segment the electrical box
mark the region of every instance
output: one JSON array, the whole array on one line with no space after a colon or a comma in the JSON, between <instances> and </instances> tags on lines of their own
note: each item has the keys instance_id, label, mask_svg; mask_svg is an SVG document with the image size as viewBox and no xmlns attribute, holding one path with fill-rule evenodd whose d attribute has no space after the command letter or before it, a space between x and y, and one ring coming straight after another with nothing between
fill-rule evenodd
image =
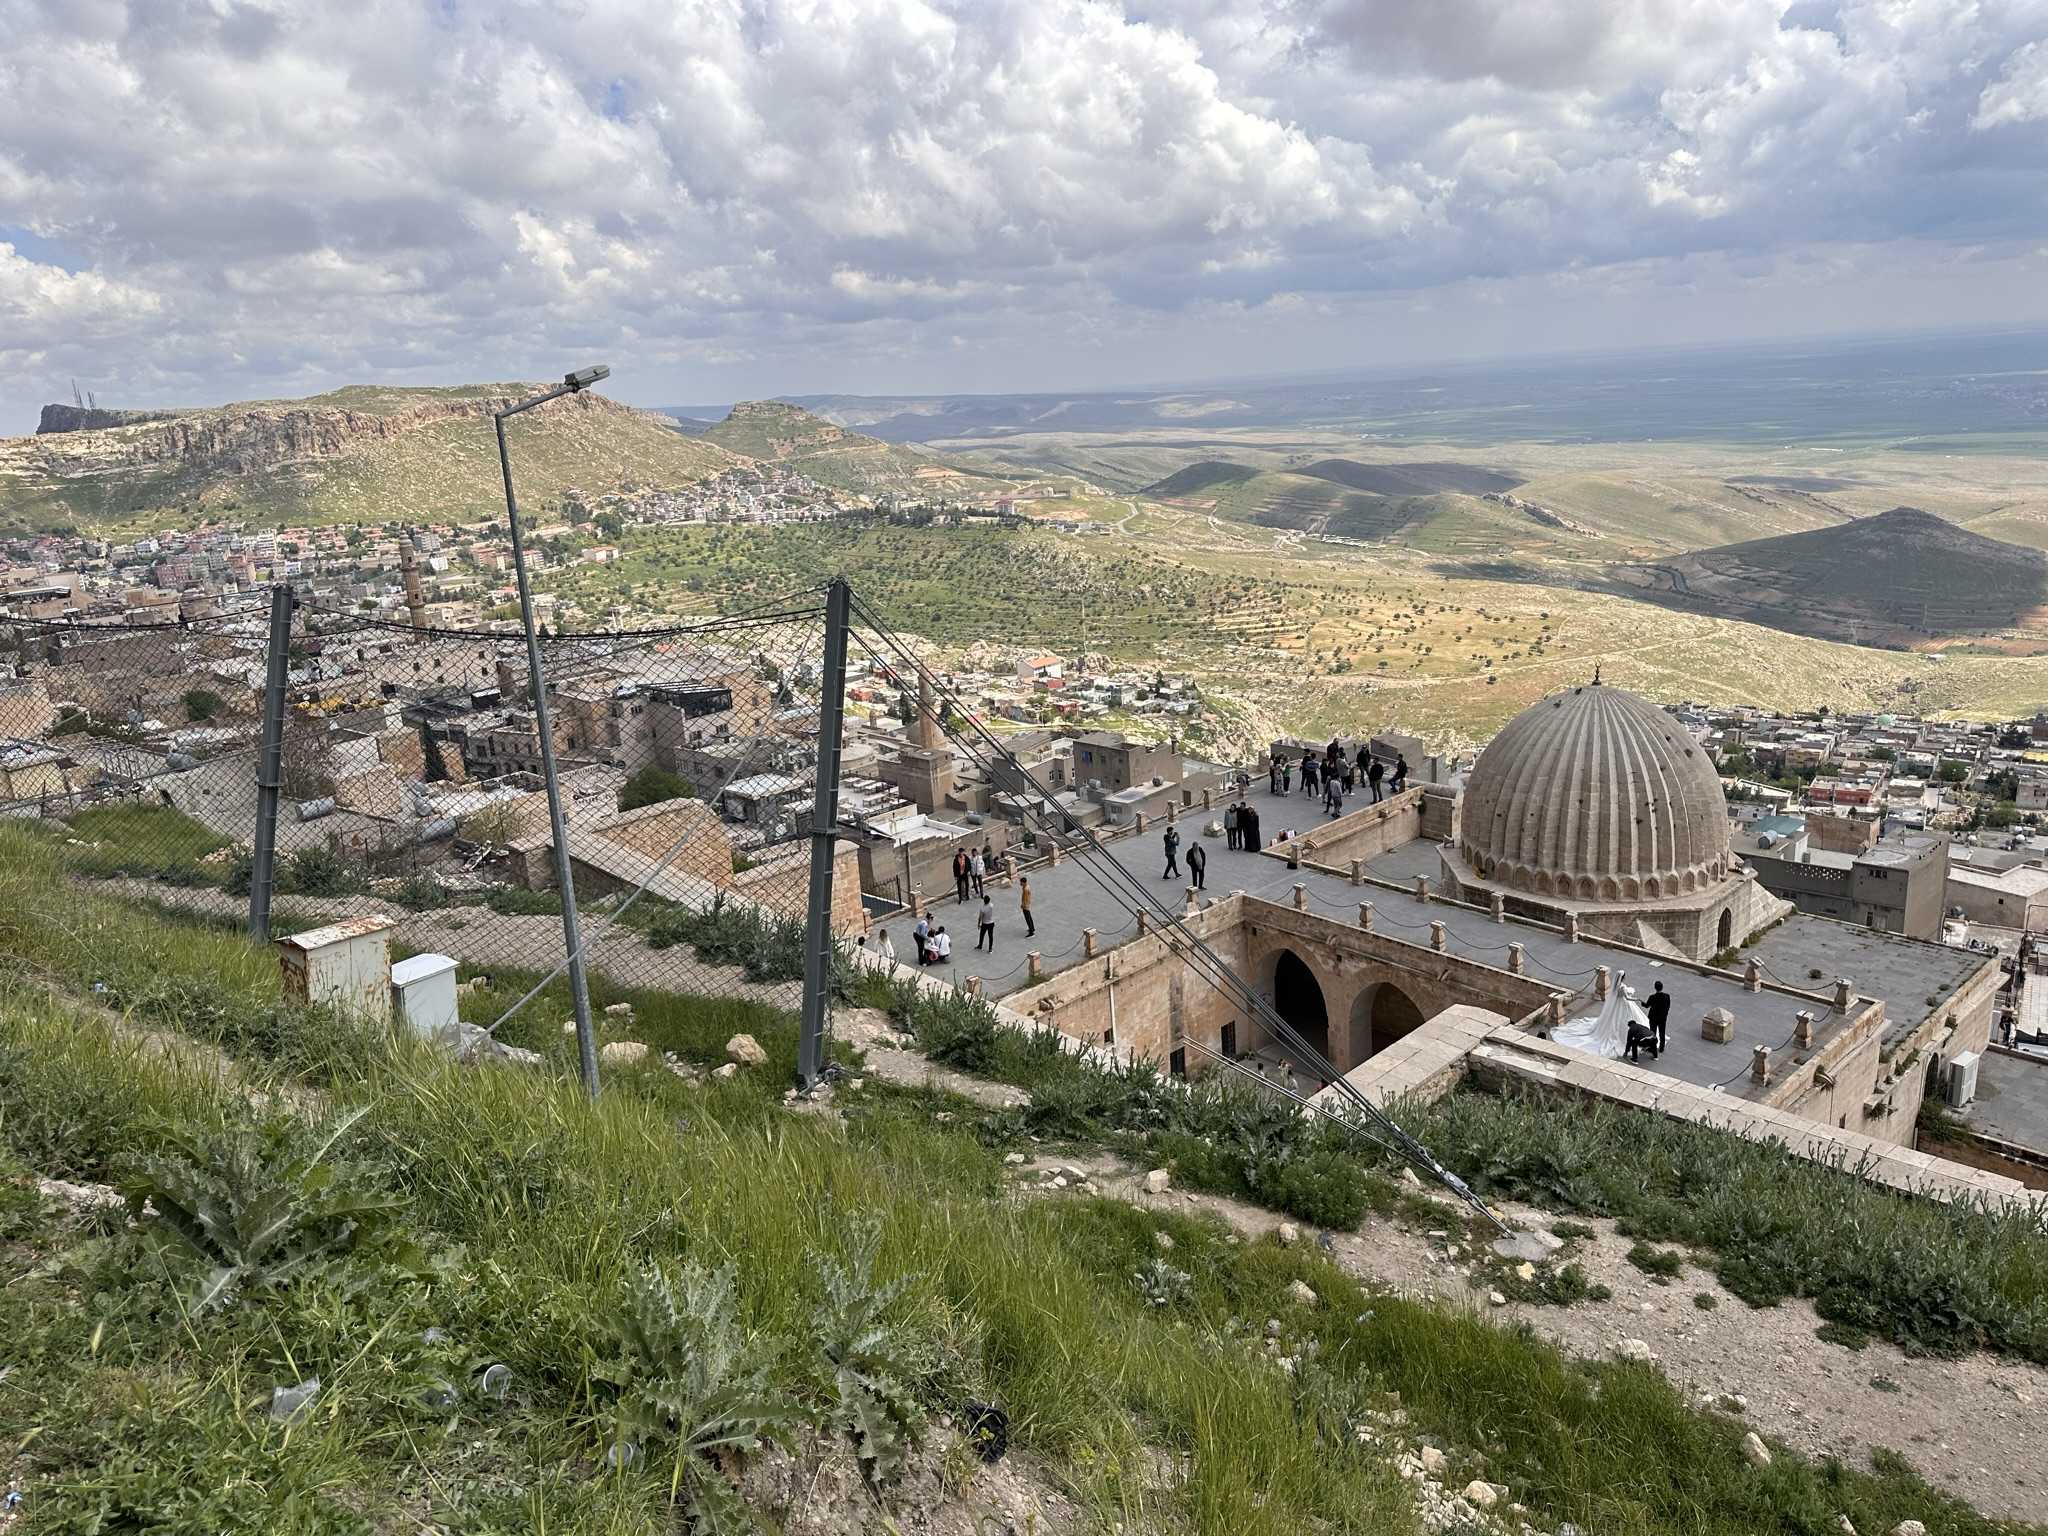
<instances>
[{"instance_id":1,"label":"electrical box","mask_svg":"<svg viewBox=\"0 0 2048 1536\"><path fill-rule=\"evenodd\" d=\"M460 1028L455 959L430 952L395 963L390 972L390 997L393 1020L424 1039L453 1047L460 1039Z\"/></svg>"},{"instance_id":2,"label":"electrical box","mask_svg":"<svg viewBox=\"0 0 2048 1536\"><path fill-rule=\"evenodd\" d=\"M1975 1052L1962 1052L1948 1062L1943 1083L1945 1102L1952 1108L1962 1108L1973 1100L1976 1091L1980 1056Z\"/></svg>"},{"instance_id":3,"label":"electrical box","mask_svg":"<svg viewBox=\"0 0 2048 1536\"><path fill-rule=\"evenodd\" d=\"M390 1006L391 965L389 954L389 936L396 923L389 918L372 914L277 940L283 995L288 1002L329 1007L345 1015L382 1019Z\"/></svg>"}]
</instances>

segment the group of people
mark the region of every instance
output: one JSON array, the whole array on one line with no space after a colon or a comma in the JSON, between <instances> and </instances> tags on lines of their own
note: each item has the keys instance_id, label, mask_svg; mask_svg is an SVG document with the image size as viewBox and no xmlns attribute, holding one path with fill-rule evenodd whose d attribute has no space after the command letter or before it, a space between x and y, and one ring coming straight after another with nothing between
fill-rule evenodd
<instances>
[{"instance_id":1,"label":"group of people","mask_svg":"<svg viewBox=\"0 0 2048 1536\"><path fill-rule=\"evenodd\" d=\"M990 875L1004 872L1007 862L986 844L980 851L957 851L953 864L957 899L962 906L972 899L978 901L976 951L994 952L997 923L996 907L986 883ZM952 959L952 938L944 924L935 923L928 914L919 914L912 931L913 958L919 966L944 965ZM1036 936L1032 889L1028 875L1017 876L1018 910L1024 924L1027 938ZM886 960L895 961L898 956L886 928L879 931L876 950Z\"/></svg>"},{"instance_id":2,"label":"group of people","mask_svg":"<svg viewBox=\"0 0 2048 1536\"><path fill-rule=\"evenodd\" d=\"M1389 786L1386 766L1364 745L1359 746L1354 757L1347 757L1340 742L1333 738L1321 755L1312 750L1303 753L1298 767L1302 792L1312 797L1321 793L1325 810L1333 817L1340 815L1346 798L1356 790L1361 781L1369 788L1372 804L1382 801L1388 793L1399 794L1405 790L1409 768L1404 755L1398 753ZM1276 753L1269 765L1269 788L1275 796L1292 793L1296 766L1291 758Z\"/></svg>"},{"instance_id":3,"label":"group of people","mask_svg":"<svg viewBox=\"0 0 2048 1536\"><path fill-rule=\"evenodd\" d=\"M1178 827L1170 821L1164 833L1165 869L1162 879L1183 878L1179 863L1179 851L1182 841ZM1198 842L1188 847L1185 857L1187 883L1197 890L1205 888L1207 853Z\"/></svg>"},{"instance_id":4,"label":"group of people","mask_svg":"<svg viewBox=\"0 0 2048 1536\"><path fill-rule=\"evenodd\" d=\"M986 882L990 875L1002 874L1006 867L1005 856L997 854L989 843L985 843L979 850L959 849L954 855L952 867L958 903L965 904L971 897L986 897Z\"/></svg>"},{"instance_id":5,"label":"group of people","mask_svg":"<svg viewBox=\"0 0 2048 1536\"><path fill-rule=\"evenodd\" d=\"M1228 848L1234 850L1257 851L1262 847L1259 811L1241 797L1235 804L1226 807L1223 818Z\"/></svg>"}]
</instances>

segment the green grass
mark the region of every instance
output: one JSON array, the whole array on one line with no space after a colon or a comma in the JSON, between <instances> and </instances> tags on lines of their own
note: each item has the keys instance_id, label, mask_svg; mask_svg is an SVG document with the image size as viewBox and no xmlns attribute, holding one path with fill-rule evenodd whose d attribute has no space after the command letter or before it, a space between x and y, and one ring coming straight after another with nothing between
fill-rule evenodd
<instances>
[{"instance_id":1,"label":"green grass","mask_svg":"<svg viewBox=\"0 0 2048 1536\"><path fill-rule=\"evenodd\" d=\"M1005 1203L995 1157L905 1101L860 1113L844 1130L785 1114L750 1080L691 1090L689 1125L629 1072L595 1109L561 1075L461 1069L386 1041L360 1077L335 1082L334 1098L363 1110L340 1154L363 1196L396 1198L427 1260L251 1296L212 1319L182 1315L177 1299L192 1277L152 1225L111 1237L25 1213L18 1171L0 1208L30 1239L6 1244L0 1325L25 1342L7 1402L36 1405L23 1471L39 1512L68 1529L100 1509L134 1529L348 1531L387 1528L399 1516L471 1530L653 1531L670 1468L600 1472L613 1401L602 1367L618 1350L615 1297L648 1259L734 1265L743 1330L800 1398L817 1252L842 1253L858 1223L879 1223L881 1272L907 1282L897 1324L918 1338L927 1369L914 1386L935 1411L991 1395L1011 1412L1016 1441L1061 1474L1094 1528L1176 1532L1407 1531L1413 1520L1385 1465L1353 1432L1393 1392L1419 1432L1539 1511L1611 1533L1825 1531L1839 1510L1870 1530L1909 1516L1970 1536L1995 1529L1892 1464L1870 1474L1785 1454L1762 1474L1742 1464L1739 1422L1695 1410L1651 1368L1570 1362L1529 1334L1360 1289L1311 1251L1240 1242L1220 1227L1082 1198ZM12 1158L84 1178L121 1179L171 1125L207 1131L248 1115L246 1095L122 1040L108 1024L17 991L0 997L0 1138ZM436 1375L461 1383L486 1359L508 1364L517 1388L502 1406L464 1390L452 1410L425 1412L411 1387ZM1132 1282L1166 1231L1188 1285L1170 1307L1155 1307ZM310 1419L286 1428L252 1412L276 1385L316 1374L324 1390ZM1186 1457L1193 1476L1161 1485L1150 1472L1152 1447ZM1321 1298L1307 1309L1285 1298L1299 1279ZM1269 1357L1264 1319L1283 1324Z\"/></svg>"},{"instance_id":2,"label":"green grass","mask_svg":"<svg viewBox=\"0 0 2048 1536\"><path fill-rule=\"evenodd\" d=\"M225 1047L231 1062L150 1041L86 999L90 972L214 980L209 1005L234 1018L277 1011L272 960L219 928L170 921L86 891L49 916L50 892L17 858L0 890L0 1337L20 1341L0 1403L0 1432L47 1528L357 1532L442 1524L452 1531L638 1532L677 1528L665 1509L672 1459L607 1472L624 1288L651 1263L734 1267L738 1323L777 1386L807 1413L826 1413L813 1360L819 1255L843 1255L868 1226L880 1230L879 1274L904 1283L890 1314L919 1364L909 1387L928 1413L954 1412L968 1395L1003 1403L1016 1439L1083 1508L1086 1529L1181 1533L1403 1532L1414 1518L1382 1455L1355 1433L1395 1392L1415 1431L1449 1450L1457 1473L1506 1483L1545 1522L1618 1533L1827 1532L1840 1512L1866 1530L1914 1517L1955 1536L2007 1532L1932 1492L1894 1459L1864 1471L1783 1452L1761 1472L1740 1457L1741 1422L1697 1409L1648 1366L1570 1361L1529 1332L1360 1288L1309 1246L1245 1242L1218 1225L1079 1196L1010 1199L991 1122L935 1122L928 1093L842 1092L839 1122L779 1106L795 1046L787 1015L600 986L596 1002L632 1001L631 1035L694 1060L712 1060L741 1022L769 1049L767 1069L689 1086L657 1065L612 1071L594 1108L569 1074L562 995L546 996L507 1028L551 1053L542 1069L462 1069L409 1042L328 1019L324 1054L223 1031L195 1005L147 1021ZM252 1288L233 1306L199 1317L184 1304L199 1275L161 1223L68 1219L24 1194L26 1171L153 1188L150 1160L211 1144L315 1145L342 1111L357 1116L333 1151L335 1190L395 1206L399 1223L373 1264L338 1251L301 1284ZM971 1015L953 1010L912 1020L942 1058L1032 1078L1040 1132L1071 1136L1116 1117L1136 1136L1157 1083L1048 1066L1029 1038L985 1039ZM287 1427L261 1413L272 1387L318 1374L324 1387L312 1415ZM1160 1305L1133 1279L1159 1256L1162 1230L1185 1282ZM500 972L464 998L469 1017L493 1016L529 979ZM468 1388L483 1361L507 1363L517 1386L502 1404ZM436 1378L458 1385L453 1407L427 1411L418 1390ZM1161 1451L1192 1469L1185 1481L1155 1475ZM139 959L97 958L112 931ZM1308 1308L1287 1299L1297 1279L1321 1298Z\"/></svg>"},{"instance_id":3,"label":"green grass","mask_svg":"<svg viewBox=\"0 0 2048 1536\"><path fill-rule=\"evenodd\" d=\"M120 801L79 811L68 820L68 836L80 842L62 844L65 861L83 873L103 877L141 876L165 878L184 884L219 883L228 874L226 863L208 866L201 861L230 843L203 823L171 807Z\"/></svg>"}]
</instances>

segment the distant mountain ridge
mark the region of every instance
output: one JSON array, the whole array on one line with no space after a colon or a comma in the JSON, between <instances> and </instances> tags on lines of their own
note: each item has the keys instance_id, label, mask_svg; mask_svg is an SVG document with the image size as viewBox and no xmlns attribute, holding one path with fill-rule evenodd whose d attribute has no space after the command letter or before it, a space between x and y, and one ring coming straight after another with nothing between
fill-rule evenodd
<instances>
[{"instance_id":1,"label":"distant mountain ridge","mask_svg":"<svg viewBox=\"0 0 2048 1536\"><path fill-rule=\"evenodd\" d=\"M407 389L354 386L299 400L256 401L174 412L133 412L119 424L71 426L59 406L52 431L0 441L0 528L35 529L154 513L193 515L229 504L305 521L382 520L402 514L444 519L487 516L503 503L491 421L493 411L540 388L521 384L483 384L448 388ZM673 432L663 419L591 392L562 399L512 424L523 493L540 501L570 486L605 491L624 483L677 484L699 480L734 462L724 451Z\"/></svg>"},{"instance_id":2,"label":"distant mountain ridge","mask_svg":"<svg viewBox=\"0 0 2048 1536\"><path fill-rule=\"evenodd\" d=\"M1699 550L1649 563L1615 567L1615 579L1629 594L1677 607L1750 620L1792 632L1865 644L1928 648L1972 638L1997 644L2002 631L2029 631L2036 641L2048 633L2048 554L1977 533L1918 508L1902 506L1837 525Z\"/></svg>"}]
</instances>

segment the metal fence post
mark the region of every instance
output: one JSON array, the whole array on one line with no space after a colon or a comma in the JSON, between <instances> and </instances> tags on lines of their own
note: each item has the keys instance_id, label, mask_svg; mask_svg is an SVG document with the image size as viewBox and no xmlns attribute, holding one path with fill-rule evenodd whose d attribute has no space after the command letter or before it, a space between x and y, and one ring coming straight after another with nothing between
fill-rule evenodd
<instances>
[{"instance_id":1,"label":"metal fence post","mask_svg":"<svg viewBox=\"0 0 2048 1536\"><path fill-rule=\"evenodd\" d=\"M843 577L828 584L819 727L819 746L812 815L808 906L806 926L806 965L799 1044L798 1085L806 1090L816 1085L823 1071L824 1034L831 982L833 954L832 910L846 670L847 640L850 615L850 589Z\"/></svg>"},{"instance_id":2,"label":"metal fence post","mask_svg":"<svg viewBox=\"0 0 2048 1536\"><path fill-rule=\"evenodd\" d=\"M567 974L572 997L581 1078L593 1100L599 1092L596 1052L566 823L562 807L541 650L537 635L507 447L505 413L499 413L495 420L524 633L528 656L531 695L550 818L567 960Z\"/></svg>"},{"instance_id":3,"label":"metal fence post","mask_svg":"<svg viewBox=\"0 0 2048 1536\"><path fill-rule=\"evenodd\" d=\"M269 942L272 898L275 880L276 831L280 804L283 736L294 592L287 581L272 586L261 743L257 763L257 809L252 841L249 930L252 939L259 944Z\"/></svg>"}]
</instances>

